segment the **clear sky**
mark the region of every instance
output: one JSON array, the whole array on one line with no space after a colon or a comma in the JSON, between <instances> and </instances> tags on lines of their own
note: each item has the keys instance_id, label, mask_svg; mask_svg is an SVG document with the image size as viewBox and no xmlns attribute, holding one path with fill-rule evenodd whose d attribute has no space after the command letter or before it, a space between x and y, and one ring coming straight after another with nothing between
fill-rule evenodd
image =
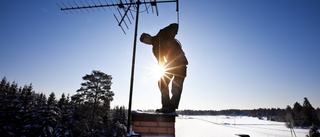
<instances>
[{"instance_id":1,"label":"clear sky","mask_svg":"<svg viewBox=\"0 0 320 137\"><path fill-rule=\"evenodd\" d=\"M303 1L293 0L199 0L195 1L187 0L179 0L179 31L176 37L181 43L189 62L187 75L185 82L179 109L227 109L284 108L288 105L292 106L297 101L302 104L306 96L314 107L320 107L320 0ZM5 0L0 3L0 57L1 61L0 70L0 78L6 77L10 82L16 81L20 86L32 83L36 92L42 92L48 94L55 92L58 99L64 93L72 95L79 89L84 75L89 74L94 70L99 70L113 77L112 90L115 94L112 106L117 105L128 106L134 31L134 20L131 25L127 21L129 29L124 34L114 18L113 14L119 15L115 8L107 8L93 11L89 9L90 14L85 10L69 13L62 12L56 3L62 6L61 1L67 6L74 1L60 0ZM152 75L151 67L157 64L152 52L152 47L138 41L137 49L132 109L155 109L161 107L160 94L157 85L157 78ZM162 28L177 21L177 14L175 10L175 3L163 3L158 5L159 15L143 12L139 14L138 36L145 32L155 35ZM143 5L140 10L146 10ZM99 0L94 0L97 4Z\"/></svg>"}]
</instances>

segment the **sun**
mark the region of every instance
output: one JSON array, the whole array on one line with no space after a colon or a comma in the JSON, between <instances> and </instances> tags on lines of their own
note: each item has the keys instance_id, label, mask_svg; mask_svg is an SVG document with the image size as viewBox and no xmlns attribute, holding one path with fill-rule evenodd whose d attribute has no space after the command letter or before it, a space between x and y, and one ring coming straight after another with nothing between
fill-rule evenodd
<instances>
[{"instance_id":1,"label":"sun","mask_svg":"<svg viewBox=\"0 0 320 137\"><path fill-rule=\"evenodd\" d=\"M165 66L159 65L155 66L154 65L154 70L153 71L154 75L158 78L163 77L166 71Z\"/></svg>"},{"instance_id":2,"label":"sun","mask_svg":"<svg viewBox=\"0 0 320 137\"><path fill-rule=\"evenodd\" d=\"M148 64L150 65L146 66L141 66L149 71L148 72L147 74L146 72L147 77L151 80L152 79L160 80L160 79L168 76L166 75L170 73L168 73L169 68L168 70L166 63L163 64L159 64L156 60L155 62L149 63Z\"/></svg>"}]
</instances>

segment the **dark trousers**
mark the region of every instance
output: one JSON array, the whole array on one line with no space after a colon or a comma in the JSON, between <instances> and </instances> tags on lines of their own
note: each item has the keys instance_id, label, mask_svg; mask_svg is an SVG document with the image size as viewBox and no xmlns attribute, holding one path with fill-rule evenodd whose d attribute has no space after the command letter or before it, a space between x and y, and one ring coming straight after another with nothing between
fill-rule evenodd
<instances>
[{"instance_id":1,"label":"dark trousers","mask_svg":"<svg viewBox=\"0 0 320 137\"><path fill-rule=\"evenodd\" d=\"M180 76L175 75L175 76L168 74L164 75L159 81L159 88L161 92L161 95L162 107L165 107L171 109L178 109L178 106L180 101L183 85L183 83L185 78L183 75L182 77ZM169 84L171 81L172 80L172 88L171 90L172 96L170 100L169 91ZM171 79L173 78L173 80Z\"/></svg>"}]
</instances>

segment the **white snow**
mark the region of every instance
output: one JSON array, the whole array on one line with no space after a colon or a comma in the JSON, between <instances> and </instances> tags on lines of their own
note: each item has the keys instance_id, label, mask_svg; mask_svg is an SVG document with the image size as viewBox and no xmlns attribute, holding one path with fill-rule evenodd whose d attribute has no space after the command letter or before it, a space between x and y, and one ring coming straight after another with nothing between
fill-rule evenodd
<instances>
[{"instance_id":1,"label":"white snow","mask_svg":"<svg viewBox=\"0 0 320 137\"><path fill-rule=\"evenodd\" d=\"M237 137L236 134L247 134L251 137L291 137L291 130L285 126L285 122L278 122L263 120L259 120L258 118L243 116L189 116L181 115L176 118L176 123L175 127L177 137ZM308 133L309 129L294 128L294 130L297 137L305 137Z\"/></svg>"}]
</instances>

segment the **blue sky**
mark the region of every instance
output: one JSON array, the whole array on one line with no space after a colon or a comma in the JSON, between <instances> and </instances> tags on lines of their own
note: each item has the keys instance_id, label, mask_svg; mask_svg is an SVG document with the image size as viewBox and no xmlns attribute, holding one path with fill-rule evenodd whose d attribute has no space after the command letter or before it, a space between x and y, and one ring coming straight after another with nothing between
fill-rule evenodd
<instances>
[{"instance_id":1,"label":"blue sky","mask_svg":"<svg viewBox=\"0 0 320 137\"><path fill-rule=\"evenodd\" d=\"M244 109L280 107L284 108L288 105L292 105L297 101L301 103L306 96L314 107L320 107L320 1L316 0L307 1L251 0L210 0L188 1L180 0L179 31L176 37L181 43L189 61L188 72L185 82L179 109ZM31 1L19 0L2 1L0 8L0 56L1 60L0 77L5 77L11 82L16 81L21 86L32 83L36 92L42 92L48 94L55 92L58 99L64 93L74 95L81 85L83 76L90 73L94 70L99 70L113 77L112 90L115 94L112 105L128 105L134 30L134 24L128 25L125 36L112 14L119 15L114 8L108 8L87 12L86 10L70 13L61 11L56 4L67 3L67 0L35 0ZM133 100L132 109L155 109L161 107L160 94L157 87L157 78L153 77L150 68L156 64L156 60L152 54L151 46L145 45L138 41L135 72ZM143 12L139 16L138 36L145 32L155 35L161 28L178 21L174 3L158 4L159 15Z\"/></svg>"}]
</instances>

